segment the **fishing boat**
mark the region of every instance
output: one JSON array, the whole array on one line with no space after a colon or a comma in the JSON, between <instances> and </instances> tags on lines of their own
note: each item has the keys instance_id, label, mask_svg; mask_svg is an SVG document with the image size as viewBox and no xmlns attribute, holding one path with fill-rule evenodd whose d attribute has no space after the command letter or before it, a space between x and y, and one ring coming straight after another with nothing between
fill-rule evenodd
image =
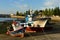
<instances>
[{"instance_id":1,"label":"fishing boat","mask_svg":"<svg viewBox=\"0 0 60 40\"><path fill-rule=\"evenodd\" d=\"M48 18L42 18L38 20L32 20L33 19L32 16L33 16L32 14L29 15L26 15L26 17L24 18L25 19L25 22L22 23L21 20L20 21L16 21L19 22L19 25L22 25L23 24L25 29L26 28L25 30L27 30L27 31L24 32L27 32L28 31L28 32L34 32L35 31L35 32L39 32L41 31L44 30L45 27L47 23L50 20ZM18 18L18 16L15 17ZM29 24L30 24L30 27L29 27ZM30 12L31 13L31 12ZM28 30L27 29L28 29Z\"/></svg>"}]
</instances>

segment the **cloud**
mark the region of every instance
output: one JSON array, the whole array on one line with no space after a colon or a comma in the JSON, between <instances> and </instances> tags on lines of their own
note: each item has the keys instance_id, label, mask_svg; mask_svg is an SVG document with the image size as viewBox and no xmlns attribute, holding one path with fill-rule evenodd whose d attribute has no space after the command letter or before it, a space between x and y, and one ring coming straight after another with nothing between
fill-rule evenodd
<instances>
[{"instance_id":1,"label":"cloud","mask_svg":"<svg viewBox=\"0 0 60 40\"><path fill-rule=\"evenodd\" d=\"M16 7L21 8L19 9L24 10L28 8L28 5L26 4L19 4L21 5L16 5Z\"/></svg>"},{"instance_id":2,"label":"cloud","mask_svg":"<svg viewBox=\"0 0 60 40\"><path fill-rule=\"evenodd\" d=\"M49 2L47 2L43 5L47 6L51 6L55 3L51 2L47 1Z\"/></svg>"},{"instance_id":3,"label":"cloud","mask_svg":"<svg viewBox=\"0 0 60 40\"><path fill-rule=\"evenodd\" d=\"M24 10L28 9L28 4L17 2L19 1L14 1L11 5L16 7L21 10ZM22 0L20 0L20 1L21 1Z\"/></svg>"},{"instance_id":4,"label":"cloud","mask_svg":"<svg viewBox=\"0 0 60 40\"><path fill-rule=\"evenodd\" d=\"M46 0L44 3L44 7L47 8L52 8L56 7L60 5L60 0Z\"/></svg>"}]
</instances>

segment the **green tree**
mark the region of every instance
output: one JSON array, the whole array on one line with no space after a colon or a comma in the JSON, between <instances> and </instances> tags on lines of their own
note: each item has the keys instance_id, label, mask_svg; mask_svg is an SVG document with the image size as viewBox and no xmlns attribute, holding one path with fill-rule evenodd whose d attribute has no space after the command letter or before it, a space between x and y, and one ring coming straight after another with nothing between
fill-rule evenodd
<instances>
[{"instance_id":1,"label":"green tree","mask_svg":"<svg viewBox=\"0 0 60 40\"><path fill-rule=\"evenodd\" d=\"M38 10L35 10L34 13L35 16L37 16L39 12Z\"/></svg>"},{"instance_id":2,"label":"green tree","mask_svg":"<svg viewBox=\"0 0 60 40\"><path fill-rule=\"evenodd\" d=\"M53 10L54 12L53 8L51 9L49 8L48 10L47 7L44 11L44 14L47 16L52 16L53 14Z\"/></svg>"},{"instance_id":3,"label":"green tree","mask_svg":"<svg viewBox=\"0 0 60 40\"><path fill-rule=\"evenodd\" d=\"M21 12L20 11L19 16L22 16L25 15Z\"/></svg>"},{"instance_id":4,"label":"green tree","mask_svg":"<svg viewBox=\"0 0 60 40\"><path fill-rule=\"evenodd\" d=\"M54 15L53 11L54 11L53 7L51 10L51 15Z\"/></svg>"},{"instance_id":5,"label":"green tree","mask_svg":"<svg viewBox=\"0 0 60 40\"><path fill-rule=\"evenodd\" d=\"M26 16L26 12L24 12L24 16Z\"/></svg>"},{"instance_id":6,"label":"green tree","mask_svg":"<svg viewBox=\"0 0 60 40\"><path fill-rule=\"evenodd\" d=\"M52 16L53 14L53 9L50 9L49 7L48 12L48 16Z\"/></svg>"},{"instance_id":7,"label":"green tree","mask_svg":"<svg viewBox=\"0 0 60 40\"><path fill-rule=\"evenodd\" d=\"M47 17L48 13L48 11L47 7L44 11L44 13Z\"/></svg>"},{"instance_id":8,"label":"green tree","mask_svg":"<svg viewBox=\"0 0 60 40\"><path fill-rule=\"evenodd\" d=\"M30 10L27 10L29 11L25 11L27 12L24 14L29 15L30 15Z\"/></svg>"},{"instance_id":9,"label":"green tree","mask_svg":"<svg viewBox=\"0 0 60 40\"><path fill-rule=\"evenodd\" d=\"M16 15L19 16L19 12L17 10Z\"/></svg>"},{"instance_id":10,"label":"green tree","mask_svg":"<svg viewBox=\"0 0 60 40\"><path fill-rule=\"evenodd\" d=\"M57 7L55 8L53 13L55 14L53 15L60 15L59 9L60 11L59 7Z\"/></svg>"}]
</instances>

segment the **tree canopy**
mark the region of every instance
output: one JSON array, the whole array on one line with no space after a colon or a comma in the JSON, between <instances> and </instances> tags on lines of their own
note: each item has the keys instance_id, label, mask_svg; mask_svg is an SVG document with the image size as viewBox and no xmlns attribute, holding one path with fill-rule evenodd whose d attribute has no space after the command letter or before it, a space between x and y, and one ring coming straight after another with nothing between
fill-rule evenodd
<instances>
[{"instance_id":1,"label":"tree canopy","mask_svg":"<svg viewBox=\"0 0 60 40\"><path fill-rule=\"evenodd\" d=\"M35 15L33 16L39 15L39 12L43 12L44 15L49 16L56 15L60 16L60 8L58 7L53 8L55 9L51 8L48 9L47 7L45 10L35 10L33 14ZM23 13L21 11L20 14L17 10L16 15L19 16L23 16L30 15L30 10L27 11Z\"/></svg>"}]
</instances>

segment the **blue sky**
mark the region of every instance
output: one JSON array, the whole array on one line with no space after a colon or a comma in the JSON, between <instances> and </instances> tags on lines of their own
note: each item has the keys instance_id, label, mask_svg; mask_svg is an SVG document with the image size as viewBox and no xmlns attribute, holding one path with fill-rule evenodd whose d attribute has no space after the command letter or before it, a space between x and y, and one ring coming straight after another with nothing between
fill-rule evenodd
<instances>
[{"instance_id":1,"label":"blue sky","mask_svg":"<svg viewBox=\"0 0 60 40\"><path fill-rule=\"evenodd\" d=\"M30 9L37 10L39 10L47 8L53 8L57 6L59 6L60 8L60 0L0 0L0 14L9 14L14 13L15 15L16 11L23 12Z\"/></svg>"}]
</instances>

